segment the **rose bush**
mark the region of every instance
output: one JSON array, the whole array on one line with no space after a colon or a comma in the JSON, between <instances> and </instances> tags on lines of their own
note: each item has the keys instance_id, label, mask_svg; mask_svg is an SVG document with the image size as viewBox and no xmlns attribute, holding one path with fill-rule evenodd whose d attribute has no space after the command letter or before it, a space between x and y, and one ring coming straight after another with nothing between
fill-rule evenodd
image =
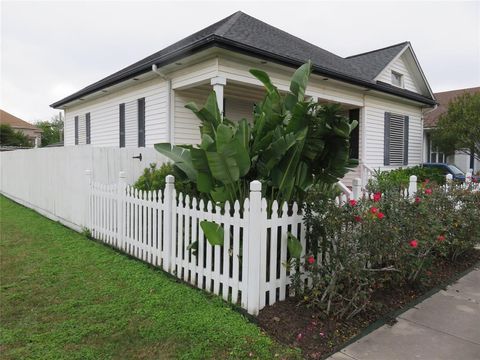
<instances>
[{"instance_id":1,"label":"rose bush","mask_svg":"<svg viewBox=\"0 0 480 360\"><path fill-rule=\"evenodd\" d=\"M457 260L460 255L472 249L480 240L480 193L459 187L452 186L449 191L433 182L427 180L420 184L414 197L405 197L398 191L377 192L364 199L349 201L342 206L338 205L322 191L310 191L304 210L307 233L307 246L305 258L291 261L297 269L293 283L296 294L302 294L303 301L322 310L328 315L350 317L363 310L370 300L371 293L378 288L421 283L425 275L429 273L436 257L443 257L451 261ZM312 286L304 287L305 281L301 281L302 276L308 278Z\"/></svg>"}]
</instances>

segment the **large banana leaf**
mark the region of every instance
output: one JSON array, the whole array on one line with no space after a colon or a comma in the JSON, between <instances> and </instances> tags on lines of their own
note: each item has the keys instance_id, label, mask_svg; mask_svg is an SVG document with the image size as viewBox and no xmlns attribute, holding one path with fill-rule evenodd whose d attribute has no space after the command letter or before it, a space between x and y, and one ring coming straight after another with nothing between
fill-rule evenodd
<instances>
[{"instance_id":1,"label":"large banana leaf","mask_svg":"<svg viewBox=\"0 0 480 360\"><path fill-rule=\"evenodd\" d=\"M187 176L190 181L195 182L197 177L197 172L194 167L191 159L190 150L179 146L172 145L168 143L160 143L153 146L159 152L165 156L171 159L180 170Z\"/></svg>"}]
</instances>

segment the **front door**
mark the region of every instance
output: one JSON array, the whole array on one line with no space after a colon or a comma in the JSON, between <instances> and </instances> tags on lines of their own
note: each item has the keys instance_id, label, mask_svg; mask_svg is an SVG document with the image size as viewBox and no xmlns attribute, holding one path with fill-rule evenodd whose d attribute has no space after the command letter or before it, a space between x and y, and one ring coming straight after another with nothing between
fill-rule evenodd
<instances>
[{"instance_id":1,"label":"front door","mask_svg":"<svg viewBox=\"0 0 480 360\"><path fill-rule=\"evenodd\" d=\"M350 158L359 160L359 125L357 125L357 126L352 132L350 135ZM353 110L349 110L349 119L350 121L355 120L359 121L360 117L360 109L351 109Z\"/></svg>"}]
</instances>

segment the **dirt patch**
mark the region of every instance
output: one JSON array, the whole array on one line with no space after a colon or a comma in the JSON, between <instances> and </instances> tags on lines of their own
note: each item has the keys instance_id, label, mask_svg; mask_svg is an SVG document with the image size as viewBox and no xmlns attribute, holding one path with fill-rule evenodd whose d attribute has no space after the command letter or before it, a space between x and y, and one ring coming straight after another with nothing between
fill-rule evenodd
<instances>
[{"instance_id":1,"label":"dirt patch","mask_svg":"<svg viewBox=\"0 0 480 360\"><path fill-rule=\"evenodd\" d=\"M394 312L403 308L416 299L437 287L442 286L458 275L480 262L480 251L472 250L454 263L438 260L427 274L427 278L421 286L402 286L404 287L378 289L372 295L372 299L366 310L352 319L342 320L331 318L325 319L319 311L300 303L298 299L291 298L263 309L258 316L259 325L270 335L285 344L301 348L305 357L309 359L321 359L343 347L346 343L376 321L382 319L387 323L392 324L396 323Z\"/></svg>"}]
</instances>

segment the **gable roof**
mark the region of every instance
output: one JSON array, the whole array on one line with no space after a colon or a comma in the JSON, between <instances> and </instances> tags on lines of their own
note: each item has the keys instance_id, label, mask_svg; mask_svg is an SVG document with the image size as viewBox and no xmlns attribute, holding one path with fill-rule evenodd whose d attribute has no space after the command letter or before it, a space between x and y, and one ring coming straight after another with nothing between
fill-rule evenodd
<instances>
[{"instance_id":1,"label":"gable roof","mask_svg":"<svg viewBox=\"0 0 480 360\"><path fill-rule=\"evenodd\" d=\"M475 88L470 88L454 90L436 93L434 94L436 99L438 103L438 107L432 111L426 114L424 118L424 128L429 128L436 127L437 123L441 116L448 111L448 107L450 102L456 98L466 93L474 94L475 93L480 93L480 87L473 87Z\"/></svg>"},{"instance_id":2,"label":"gable roof","mask_svg":"<svg viewBox=\"0 0 480 360\"><path fill-rule=\"evenodd\" d=\"M358 70L362 72L365 77L371 80L375 79L386 66L410 43L407 41L379 49L347 57L346 59L349 63L358 68Z\"/></svg>"},{"instance_id":3,"label":"gable roof","mask_svg":"<svg viewBox=\"0 0 480 360\"><path fill-rule=\"evenodd\" d=\"M11 126L12 128L17 129L24 129L33 130L38 132L42 132L43 131L39 128L13 115L5 111L0 109L0 124L6 124Z\"/></svg>"},{"instance_id":4,"label":"gable roof","mask_svg":"<svg viewBox=\"0 0 480 360\"><path fill-rule=\"evenodd\" d=\"M309 60L313 62L313 72L335 79L389 93L430 105L436 104L433 98L387 86L374 81L381 65L386 63L402 49L400 44L368 53L358 55L348 58L343 58L239 11L141 60L61 100L50 105L55 108L105 87L113 85L151 70L152 65L162 66L174 62L180 58L210 47L219 47L243 53L290 66L297 67Z\"/></svg>"}]
</instances>

